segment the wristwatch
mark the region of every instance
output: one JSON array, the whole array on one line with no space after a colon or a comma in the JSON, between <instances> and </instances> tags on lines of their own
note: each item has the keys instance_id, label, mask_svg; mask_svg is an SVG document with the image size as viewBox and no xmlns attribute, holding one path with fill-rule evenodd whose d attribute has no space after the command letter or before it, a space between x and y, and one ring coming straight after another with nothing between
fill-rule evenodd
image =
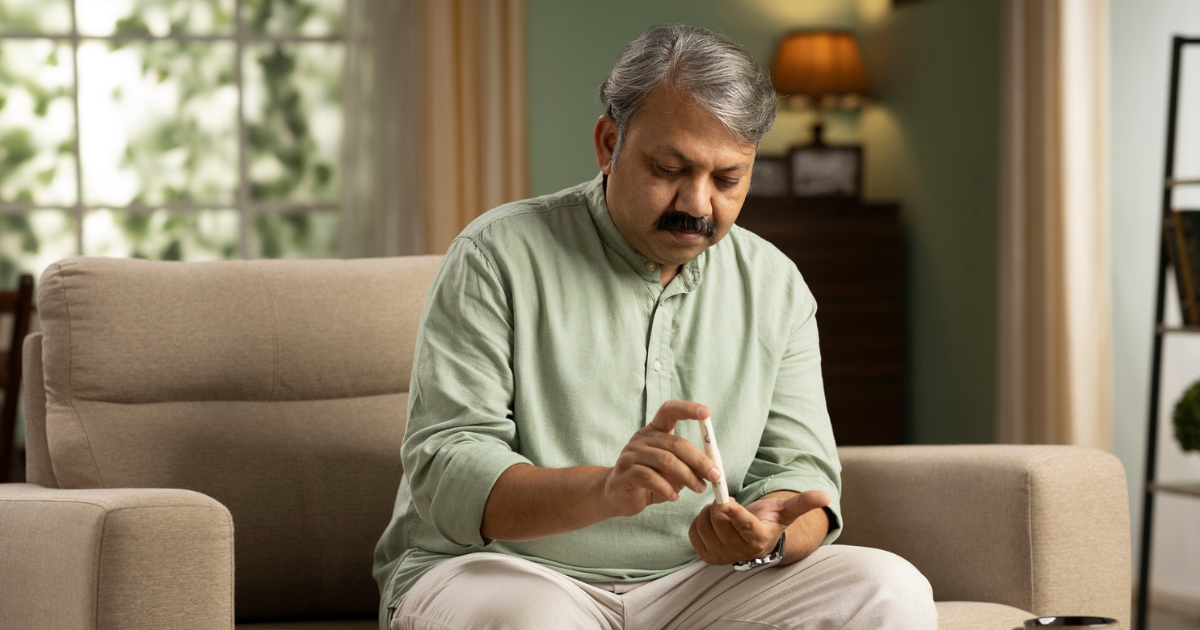
<instances>
[{"instance_id":1,"label":"wristwatch","mask_svg":"<svg viewBox=\"0 0 1200 630\"><path fill-rule=\"evenodd\" d=\"M780 534L779 540L773 549L767 555L742 562L737 562L733 564L734 569L738 571L747 571L763 567L771 566L777 564L782 560L784 556L786 532Z\"/></svg>"}]
</instances>

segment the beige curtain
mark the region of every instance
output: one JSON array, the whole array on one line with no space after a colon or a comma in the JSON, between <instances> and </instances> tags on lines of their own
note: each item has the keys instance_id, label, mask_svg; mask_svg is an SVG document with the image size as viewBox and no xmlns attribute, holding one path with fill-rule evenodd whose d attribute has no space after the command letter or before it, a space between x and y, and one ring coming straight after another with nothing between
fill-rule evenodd
<instances>
[{"instance_id":1,"label":"beige curtain","mask_svg":"<svg viewBox=\"0 0 1200 630\"><path fill-rule=\"evenodd\" d=\"M528 196L524 0L348 0L348 40L344 96L345 118L343 206L340 253L345 257L443 253L455 236L474 218L492 207Z\"/></svg>"},{"instance_id":2,"label":"beige curtain","mask_svg":"<svg viewBox=\"0 0 1200 630\"><path fill-rule=\"evenodd\" d=\"M421 159L421 201L426 251L440 254L470 221L492 207L528 196L524 0L420 0L418 9L422 54L421 80L423 129Z\"/></svg>"},{"instance_id":3,"label":"beige curtain","mask_svg":"<svg viewBox=\"0 0 1200 630\"><path fill-rule=\"evenodd\" d=\"M1106 3L1093 0L1005 0L1000 247L1000 291L997 437L1003 443L1073 444L1112 450L1110 305L1106 189Z\"/></svg>"}]
</instances>

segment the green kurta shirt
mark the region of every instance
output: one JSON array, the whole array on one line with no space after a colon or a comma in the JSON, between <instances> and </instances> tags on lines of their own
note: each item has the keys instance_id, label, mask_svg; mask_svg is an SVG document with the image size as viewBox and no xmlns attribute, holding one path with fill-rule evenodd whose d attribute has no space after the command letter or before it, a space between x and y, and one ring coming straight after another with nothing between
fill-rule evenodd
<instances>
[{"instance_id":1,"label":"green kurta shirt","mask_svg":"<svg viewBox=\"0 0 1200 630\"><path fill-rule=\"evenodd\" d=\"M391 522L376 547L374 573L382 592L381 613L395 606L422 575L442 561L471 552L497 552L522 557L583 581L640 581L661 577L698 561L687 534L691 522L713 495L684 490L677 501L652 505L636 516L613 518L573 532L521 543L485 542L480 533L483 511L494 482L507 467L521 462L551 469L583 465L611 466L634 433L650 421L664 402L678 398L710 406L730 492L743 506L776 490L829 492L835 524L824 545L840 534L840 468L823 393L814 298L791 260L762 238L735 225L725 238L688 263L664 289L657 266L623 239L609 215L601 177L555 194L497 207L475 220L452 242L428 292L418 330L402 459L404 472ZM701 445L697 422L680 422L675 433Z\"/></svg>"}]
</instances>

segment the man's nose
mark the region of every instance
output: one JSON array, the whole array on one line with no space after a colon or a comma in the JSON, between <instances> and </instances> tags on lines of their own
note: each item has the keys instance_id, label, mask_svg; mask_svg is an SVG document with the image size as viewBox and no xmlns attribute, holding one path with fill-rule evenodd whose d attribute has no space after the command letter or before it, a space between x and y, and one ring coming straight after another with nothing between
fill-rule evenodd
<instances>
[{"instance_id":1,"label":"man's nose","mask_svg":"<svg viewBox=\"0 0 1200 630\"><path fill-rule=\"evenodd\" d=\"M706 177L693 177L683 182L677 194L675 209L698 218L706 217L712 215L712 209L710 195L711 189Z\"/></svg>"}]
</instances>

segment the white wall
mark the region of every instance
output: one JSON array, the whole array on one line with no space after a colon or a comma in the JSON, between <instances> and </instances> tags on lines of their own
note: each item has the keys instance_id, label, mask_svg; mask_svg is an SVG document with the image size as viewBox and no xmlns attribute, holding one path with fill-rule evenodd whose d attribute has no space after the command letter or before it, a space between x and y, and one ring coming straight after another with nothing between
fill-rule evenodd
<instances>
[{"instance_id":1,"label":"white wall","mask_svg":"<svg viewBox=\"0 0 1200 630\"><path fill-rule=\"evenodd\" d=\"M1115 449L1125 466L1129 480L1134 552L1134 580L1137 576L1144 474L1148 403L1163 166L1171 37L1176 34L1200 37L1200 3L1193 0L1110 0L1110 163L1111 253L1113 298ZM1156 502L1151 588L1157 593L1200 602L1200 499L1158 494ZM1200 453L1183 453L1175 442L1169 418L1175 403L1185 388L1200 378L1200 335L1174 336L1165 341L1161 400L1158 479L1200 479ZM1177 173L1200 175L1200 52L1190 54L1185 87L1189 104L1180 110L1182 148L1177 154ZM1200 208L1200 189L1176 197L1176 207ZM1167 311L1170 321L1179 321L1179 307L1173 296Z\"/></svg>"}]
</instances>

